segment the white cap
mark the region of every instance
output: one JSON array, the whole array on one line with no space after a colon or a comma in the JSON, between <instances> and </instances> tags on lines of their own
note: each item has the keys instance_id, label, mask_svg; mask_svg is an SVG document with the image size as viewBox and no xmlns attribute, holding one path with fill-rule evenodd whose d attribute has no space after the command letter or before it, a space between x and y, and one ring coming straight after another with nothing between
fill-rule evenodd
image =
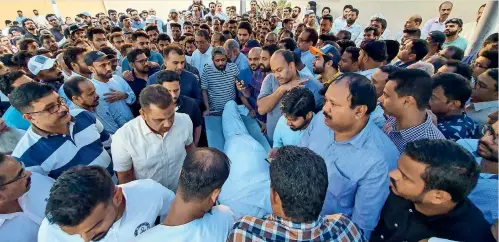
<instances>
[{"instance_id":1,"label":"white cap","mask_svg":"<svg viewBox=\"0 0 499 242\"><path fill-rule=\"evenodd\" d=\"M156 22L156 18L153 16L148 16L146 19L146 24L155 24Z\"/></svg>"},{"instance_id":2,"label":"white cap","mask_svg":"<svg viewBox=\"0 0 499 242\"><path fill-rule=\"evenodd\" d=\"M44 56L40 55L38 55L31 58L28 63L28 68L30 72L34 75L38 75L39 72L43 70L46 70L51 69L56 61L55 59L48 58Z\"/></svg>"},{"instance_id":3,"label":"white cap","mask_svg":"<svg viewBox=\"0 0 499 242\"><path fill-rule=\"evenodd\" d=\"M305 15L313 14L315 12L312 10L307 10L306 12L305 10Z\"/></svg>"}]
</instances>

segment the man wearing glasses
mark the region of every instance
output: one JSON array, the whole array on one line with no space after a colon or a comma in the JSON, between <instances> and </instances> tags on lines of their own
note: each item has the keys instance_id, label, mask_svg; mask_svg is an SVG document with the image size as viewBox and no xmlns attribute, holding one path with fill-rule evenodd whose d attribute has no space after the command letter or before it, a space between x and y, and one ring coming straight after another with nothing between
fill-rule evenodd
<instances>
[{"instance_id":1,"label":"man wearing glasses","mask_svg":"<svg viewBox=\"0 0 499 242\"><path fill-rule=\"evenodd\" d=\"M13 241L24 242L37 241L37 236L40 224L45 216L45 209L50 190L54 182L51 178L25 170L24 164L17 161L12 157L0 153L0 238L4 241Z\"/></svg>"},{"instance_id":2,"label":"man wearing glasses","mask_svg":"<svg viewBox=\"0 0 499 242\"><path fill-rule=\"evenodd\" d=\"M110 154L106 151L110 148L111 138L108 132L104 130L103 125L90 113L81 109L69 110L65 103L53 89L46 85L34 82L28 82L14 89L10 96L10 101L13 107L23 114L23 118L29 121L31 126L13 151L12 156L25 163L30 170L56 179L64 171L74 166L81 165L95 165L107 168L112 171Z\"/></svg>"},{"instance_id":3,"label":"man wearing glasses","mask_svg":"<svg viewBox=\"0 0 499 242\"><path fill-rule=\"evenodd\" d=\"M478 76L474 84L471 97L471 102L469 106L465 110L469 117L476 121L481 128L488 120L488 115L493 112L497 111L498 107L498 69L494 68L487 71Z\"/></svg>"},{"instance_id":4,"label":"man wearing glasses","mask_svg":"<svg viewBox=\"0 0 499 242\"><path fill-rule=\"evenodd\" d=\"M198 73L202 73L206 65L212 65L212 54L211 37L206 30L198 30L195 34L195 44L197 48L193 53L189 61L187 58L187 62L196 68L200 72Z\"/></svg>"}]
</instances>

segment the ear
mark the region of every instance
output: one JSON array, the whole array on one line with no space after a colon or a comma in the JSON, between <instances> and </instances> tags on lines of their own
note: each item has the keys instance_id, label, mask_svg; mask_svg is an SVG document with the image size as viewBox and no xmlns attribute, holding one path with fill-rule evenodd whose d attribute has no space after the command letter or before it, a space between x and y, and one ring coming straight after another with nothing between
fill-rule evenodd
<instances>
[{"instance_id":1,"label":"ear","mask_svg":"<svg viewBox=\"0 0 499 242\"><path fill-rule=\"evenodd\" d=\"M313 112L309 112L308 114L307 112L306 119L309 120L313 117Z\"/></svg>"},{"instance_id":2,"label":"ear","mask_svg":"<svg viewBox=\"0 0 499 242\"><path fill-rule=\"evenodd\" d=\"M296 70L296 67L295 62L291 62L289 65L290 69L295 70Z\"/></svg>"},{"instance_id":3,"label":"ear","mask_svg":"<svg viewBox=\"0 0 499 242\"><path fill-rule=\"evenodd\" d=\"M327 62L326 61L326 65L329 67L331 67L333 63L333 61L331 60Z\"/></svg>"},{"instance_id":4,"label":"ear","mask_svg":"<svg viewBox=\"0 0 499 242\"><path fill-rule=\"evenodd\" d=\"M144 120L146 119L146 114L144 109L142 107L139 111L139 113Z\"/></svg>"},{"instance_id":5,"label":"ear","mask_svg":"<svg viewBox=\"0 0 499 242\"><path fill-rule=\"evenodd\" d=\"M406 97L402 97L404 101L404 107L408 107L412 105L417 106L417 103L415 99L411 96L404 96Z\"/></svg>"},{"instance_id":6,"label":"ear","mask_svg":"<svg viewBox=\"0 0 499 242\"><path fill-rule=\"evenodd\" d=\"M449 202L451 202L452 198L450 194L448 192L441 190L433 190L428 192L427 191L427 195L430 200L431 203L437 205L445 204Z\"/></svg>"},{"instance_id":7,"label":"ear","mask_svg":"<svg viewBox=\"0 0 499 242\"><path fill-rule=\"evenodd\" d=\"M270 194L271 204L281 204L281 200L277 192L271 187L270 190Z\"/></svg>"},{"instance_id":8,"label":"ear","mask_svg":"<svg viewBox=\"0 0 499 242\"><path fill-rule=\"evenodd\" d=\"M122 204L121 203L123 199L123 192L121 187L115 186L115 189L113 197L113 203L116 205Z\"/></svg>"},{"instance_id":9,"label":"ear","mask_svg":"<svg viewBox=\"0 0 499 242\"><path fill-rule=\"evenodd\" d=\"M413 58L416 59L416 54L411 54L413 53L409 54L409 58Z\"/></svg>"},{"instance_id":10,"label":"ear","mask_svg":"<svg viewBox=\"0 0 499 242\"><path fill-rule=\"evenodd\" d=\"M210 200L210 204L215 204L221 191L221 190L222 189L218 188L216 189L211 193L209 198Z\"/></svg>"},{"instance_id":11,"label":"ear","mask_svg":"<svg viewBox=\"0 0 499 242\"><path fill-rule=\"evenodd\" d=\"M29 121L32 121L33 119L31 114L23 114L23 118Z\"/></svg>"},{"instance_id":12,"label":"ear","mask_svg":"<svg viewBox=\"0 0 499 242\"><path fill-rule=\"evenodd\" d=\"M452 100L454 101L451 101L448 105L449 108L453 110L460 109L461 107L461 101L457 100Z\"/></svg>"}]
</instances>

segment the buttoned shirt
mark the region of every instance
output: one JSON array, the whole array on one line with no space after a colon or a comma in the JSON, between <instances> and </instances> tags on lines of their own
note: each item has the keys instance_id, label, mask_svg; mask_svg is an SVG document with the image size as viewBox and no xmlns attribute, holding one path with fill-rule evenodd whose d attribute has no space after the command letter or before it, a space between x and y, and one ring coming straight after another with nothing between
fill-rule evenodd
<instances>
[{"instance_id":1,"label":"buttoned shirt","mask_svg":"<svg viewBox=\"0 0 499 242\"><path fill-rule=\"evenodd\" d=\"M445 136L438 129L433 123L430 115L427 115L426 120L422 123L416 126L411 127L403 130L397 130L397 121L395 117L388 117L383 130L386 134L393 142L396 146L399 152L403 152L407 143L418 140L425 139L445 139Z\"/></svg>"},{"instance_id":2,"label":"buttoned shirt","mask_svg":"<svg viewBox=\"0 0 499 242\"><path fill-rule=\"evenodd\" d=\"M333 23L333 34L335 34L336 35L341 29L347 25L347 23L346 19L343 18L343 16L340 16L335 19Z\"/></svg>"},{"instance_id":3,"label":"buttoned shirt","mask_svg":"<svg viewBox=\"0 0 499 242\"><path fill-rule=\"evenodd\" d=\"M363 39L363 35L361 35L362 29L361 25L355 23L350 26L346 25L338 30L338 32L342 30L345 30L350 32L351 33L351 37L350 40L354 41L360 37Z\"/></svg>"},{"instance_id":4,"label":"buttoned shirt","mask_svg":"<svg viewBox=\"0 0 499 242\"><path fill-rule=\"evenodd\" d=\"M318 112L304 134L298 146L309 148L324 159L327 167L329 184L322 212L323 215L328 214L343 213L351 217L363 232L367 239L378 222L379 214L389 193L389 181L388 172L395 169L399 153L394 145L376 125L373 121L369 120L365 127L358 134L346 141L335 141L335 132L324 123L324 112Z\"/></svg>"},{"instance_id":5,"label":"buttoned shirt","mask_svg":"<svg viewBox=\"0 0 499 242\"><path fill-rule=\"evenodd\" d=\"M421 39L426 39L426 38L430 32L435 31L439 31L444 32L445 28L445 20L444 22L440 22L439 17L434 17L436 18L429 19L424 25L421 31Z\"/></svg>"},{"instance_id":6,"label":"buttoned shirt","mask_svg":"<svg viewBox=\"0 0 499 242\"><path fill-rule=\"evenodd\" d=\"M193 142L193 128L191 120L187 114L175 113L175 117L173 125L169 131L162 136L152 131L140 115L126 124L115 133L114 138L116 142L112 144L111 149L113 156L114 171L118 172L124 172L133 168L136 179L151 179L174 191L177 189L179 173L181 169L186 153L185 147L189 145Z\"/></svg>"},{"instance_id":7,"label":"buttoned shirt","mask_svg":"<svg viewBox=\"0 0 499 242\"><path fill-rule=\"evenodd\" d=\"M272 214L264 218L258 218L246 216L237 221L227 239L227 242L278 241L340 241L344 242L365 241L356 225L346 216L341 214L337 214L325 216L321 216L315 221L308 223L298 223L284 219Z\"/></svg>"},{"instance_id":8,"label":"buttoned shirt","mask_svg":"<svg viewBox=\"0 0 499 242\"><path fill-rule=\"evenodd\" d=\"M451 140L456 141L460 139L479 139L481 135L479 128L476 122L470 118L463 112L462 114L439 118L437 125L438 128L446 138Z\"/></svg>"},{"instance_id":9,"label":"buttoned shirt","mask_svg":"<svg viewBox=\"0 0 499 242\"><path fill-rule=\"evenodd\" d=\"M306 52L301 52L301 60L304 65L309 69L309 71L313 73L313 62L315 58L315 56L307 50Z\"/></svg>"},{"instance_id":10,"label":"buttoned shirt","mask_svg":"<svg viewBox=\"0 0 499 242\"><path fill-rule=\"evenodd\" d=\"M476 241L495 241L490 230L490 224L484 219L483 215L477 207L467 198L457 204L452 210L445 214L431 216L427 216L417 211L412 201L407 200L392 193L390 193L381 213L380 220L371 237L371 241L375 242L380 241L419 241L433 237L469 242Z\"/></svg>"},{"instance_id":11,"label":"buttoned shirt","mask_svg":"<svg viewBox=\"0 0 499 242\"><path fill-rule=\"evenodd\" d=\"M370 115L370 119L381 129L383 129L386 119L384 115L384 111L379 102L378 102L375 109Z\"/></svg>"},{"instance_id":12,"label":"buttoned shirt","mask_svg":"<svg viewBox=\"0 0 499 242\"><path fill-rule=\"evenodd\" d=\"M488 115L493 112L498 110L498 100L494 100L496 101L481 102L475 103L471 103L465 110L468 116L472 119L478 124L480 129L487 123L488 119Z\"/></svg>"},{"instance_id":13,"label":"buttoned shirt","mask_svg":"<svg viewBox=\"0 0 499 242\"><path fill-rule=\"evenodd\" d=\"M194 66L199 72L199 73L203 73L203 72L205 65L209 65L213 63L212 56L212 47L210 44L210 46L205 53L201 53L198 48L194 51L191 57L191 62L190 64Z\"/></svg>"}]
</instances>

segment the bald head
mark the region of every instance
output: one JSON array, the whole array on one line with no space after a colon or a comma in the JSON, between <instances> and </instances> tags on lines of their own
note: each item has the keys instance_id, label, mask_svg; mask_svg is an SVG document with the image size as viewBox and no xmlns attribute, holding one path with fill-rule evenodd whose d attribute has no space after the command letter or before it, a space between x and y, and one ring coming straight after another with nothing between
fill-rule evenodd
<instances>
[{"instance_id":1,"label":"bald head","mask_svg":"<svg viewBox=\"0 0 499 242\"><path fill-rule=\"evenodd\" d=\"M404 29L419 29L422 22L422 17L420 15L416 14L414 15L413 15L406 21L404 25Z\"/></svg>"},{"instance_id":2,"label":"bald head","mask_svg":"<svg viewBox=\"0 0 499 242\"><path fill-rule=\"evenodd\" d=\"M240 47L239 43L235 40L233 39L229 39L224 43L224 47L227 53L229 58L233 61L236 59L240 52Z\"/></svg>"},{"instance_id":3,"label":"bald head","mask_svg":"<svg viewBox=\"0 0 499 242\"><path fill-rule=\"evenodd\" d=\"M278 38L277 34L273 32L270 32L266 35L265 40L265 44L268 45L272 45L277 44Z\"/></svg>"},{"instance_id":4,"label":"bald head","mask_svg":"<svg viewBox=\"0 0 499 242\"><path fill-rule=\"evenodd\" d=\"M260 59L260 55L262 51L263 50L259 47L255 47L251 49L248 54L248 60L250 67L252 71L256 71L259 68L260 64L259 65Z\"/></svg>"}]
</instances>

